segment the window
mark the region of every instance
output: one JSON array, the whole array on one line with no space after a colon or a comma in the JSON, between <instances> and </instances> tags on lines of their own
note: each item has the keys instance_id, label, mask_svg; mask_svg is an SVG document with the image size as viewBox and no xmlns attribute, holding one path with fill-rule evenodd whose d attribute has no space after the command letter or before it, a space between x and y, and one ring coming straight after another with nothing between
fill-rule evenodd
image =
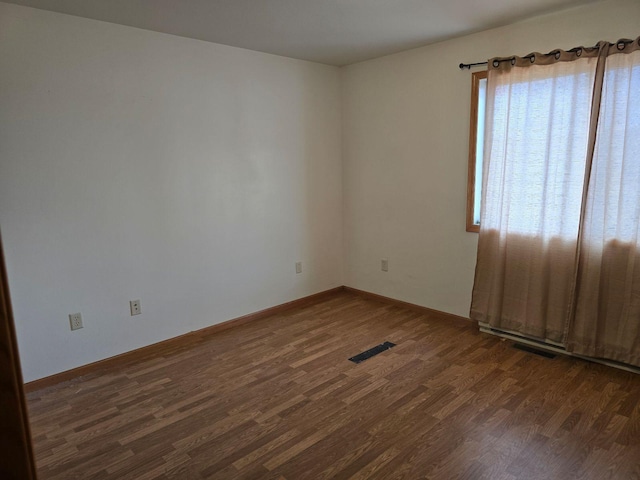
<instances>
[{"instance_id":1,"label":"window","mask_svg":"<svg viewBox=\"0 0 640 480\"><path fill-rule=\"evenodd\" d=\"M568 352L640 365L640 120L640 38L571 49L490 61L490 82L486 87L481 227L470 317L482 325L565 347Z\"/></svg>"},{"instance_id":2,"label":"window","mask_svg":"<svg viewBox=\"0 0 640 480\"><path fill-rule=\"evenodd\" d=\"M480 208L482 189L482 164L484 145L484 131L487 71L480 71L472 74L472 83L471 106L468 174L467 201L466 230L470 232L479 232L480 220Z\"/></svg>"}]
</instances>

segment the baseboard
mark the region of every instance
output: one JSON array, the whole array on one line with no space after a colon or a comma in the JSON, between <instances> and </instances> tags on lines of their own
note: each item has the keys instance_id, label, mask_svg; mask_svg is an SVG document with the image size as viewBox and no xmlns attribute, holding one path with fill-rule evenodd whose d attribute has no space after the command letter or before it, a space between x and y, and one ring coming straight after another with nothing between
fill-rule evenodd
<instances>
[{"instance_id":1,"label":"baseboard","mask_svg":"<svg viewBox=\"0 0 640 480\"><path fill-rule=\"evenodd\" d=\"M435 315L448 318L453 321L469 323L471 319L410 303L346 286L341 286L278 305L217 324L127 352L26 383L23 388L27 393L39 390L85 375L110 370L154 356L184 344L196 342L206 336L268 317L290 309L308 306L324 300L340 292L346 291L368 299L417 311L424 314Z\"/></svg>"},{"instance_id":2,"label":"baseboard","mask_svg":"<svg viewBox=\"0 0 640 480\"><path fill-rule=\"evenodd\" d=\"M360 296L381 302L398 306L420 312L425 314L436 315L440 317L445 317L457 321L463 321L467 323L471 322L470 318L464 317L430 308L407 302L365 291L346 286L342 287L346 292L351 292Z\"/></svg>"},{"instance_id":3,"label":"baseboard","mask_svg":"<svg viewBox=\"0 0 640 480\"><path fill-rule=\"evenodd\" d=\"M584 356L570 352L560 346L530 339L522 336L515 333L494 329L487 325L479 325L480 332L496 336L543 350L565 356L577 358L587 361L604 365L626 371L636 374L640 374L640 368L631 365L605 359Z\"/></svg>"},{"instance_id":4,"label":"baseboard","mask_svg":"<svg viewBox=\"0 0 640 480\"><path fill-rule=\"evenodd\" d=\"M265 309L201 329L114 356L32 381L24 384L24 390L28 393L48 387L85 375L112 369L144 359L181 345L197 341L202 337L206 336L268 317L290 309L304 307L321 301L343 291L346 287L340 286Z\"/></svg>"}]
</instances>

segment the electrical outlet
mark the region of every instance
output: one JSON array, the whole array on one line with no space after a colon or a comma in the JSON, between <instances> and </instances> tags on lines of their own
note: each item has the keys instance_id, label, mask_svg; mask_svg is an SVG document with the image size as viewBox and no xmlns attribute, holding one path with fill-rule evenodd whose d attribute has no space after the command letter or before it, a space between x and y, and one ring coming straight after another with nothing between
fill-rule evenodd
<instances>
[{"instance_id":1,"label":"electrical outlet","mask_svg":"<svg viewBox=\"0 0 640 480\"><path fill-rule=\"evenodd\" d=\"M381 270L385 272L389 271L388 270L388 259L382 259L381 262Z\"/></svg>"},{"instance_id":2,"label":"electrical outlet","mask_svg":"<svg viewBox=\"0 0 640 480\"><path fill-rule=\"evenodd\" d=\"M302 273L302 262L296 262L295 265L296 274L298 274Z\"/></svg>"},{"instance_id":3,"label":"electrical outlet","mask_svg":"<svg viewBox=\"0 0 640 480\"><path fill-rule=\"evenodd\" d=\"M140 300L131 300L130 302L130 306L131 316L137 315L141 314L141 307Z\"/></svg>"},{"instance_id":4,"label":"electrical outlet","mask_svg":"<svg viewBox=\"0 0 640 480\"><path fill-rule=\"evenodd\" d=\"M83 328L81 313L74 313L76 314L71 314L69 315L70 327L72 331L75 330Z\"/></svg>"}]
</instances>

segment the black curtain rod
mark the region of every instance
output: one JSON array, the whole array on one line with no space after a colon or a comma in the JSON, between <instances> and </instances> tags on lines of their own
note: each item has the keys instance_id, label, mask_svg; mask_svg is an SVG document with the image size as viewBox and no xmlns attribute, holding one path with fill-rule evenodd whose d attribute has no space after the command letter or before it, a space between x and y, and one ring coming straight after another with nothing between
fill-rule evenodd
<instances>
[{"instance_id":1,"label":"black curtain rod","mask_svg":"<svg viewBox=\"0 0 640 480\"><path fill-rule=\"evenodd\" d=\"M471 67L473 67L483 65L488 65L488 62L486 61L484 62L471 63L469 64L461 63L459 64L459 68L462 69L466 68L471 69Z\"/></svg>"},{"instance_id":2,"label":"black curtain rod","mask_svg":"<svg viewBox=\"0 0 640 480\"><path fill-rule=\"evenodd\" d=\"M479 62L466 64L460 62L459 67L461 70L466 68L469 69L472 67L483 65L488 65L487 61L483 62ZM631 42L632 44L633 40L620 40L614 44L610 43L609 45L615 45L620 44L624 45ZM573 48L566 52L575 52L586 47L575 47ZM498 61L502 62L507 61L514 57L508 57ZM548 53L547 55L549 55L559 51L559 48ZM591 47L586 48L593 49L599 46L597 45ZM523 57L524 58L528 58L533 54L530 54Z\"/></svg>"}]
</instances>

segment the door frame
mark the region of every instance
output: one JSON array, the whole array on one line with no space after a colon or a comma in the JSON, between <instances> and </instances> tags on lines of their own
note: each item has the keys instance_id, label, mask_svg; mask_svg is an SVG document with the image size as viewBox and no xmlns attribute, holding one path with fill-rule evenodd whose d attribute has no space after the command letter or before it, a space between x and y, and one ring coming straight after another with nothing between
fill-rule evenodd
<instances>
[{"instance_id":1,"label":"door frame","mask_svg":"<svg viewBox=\"0 0 640 480\"><path fill-rule=\"evenodd\" d=\"M11 304L7 272L3 249L1 231L0 232L0 448L3 452L0 456L0 476L5 479L28 480L36 480L36 471L23 381L13 314Z\"/></svg>"}]
</instances>

